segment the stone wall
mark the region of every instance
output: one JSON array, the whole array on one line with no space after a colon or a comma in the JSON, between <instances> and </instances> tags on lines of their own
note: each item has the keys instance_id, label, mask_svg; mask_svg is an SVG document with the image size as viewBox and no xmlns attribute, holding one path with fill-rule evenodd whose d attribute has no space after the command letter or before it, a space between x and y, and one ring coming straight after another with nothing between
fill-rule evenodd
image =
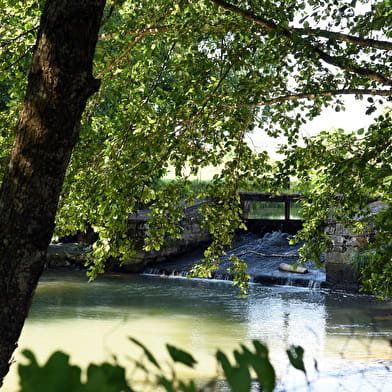
<instances>
[{"instance_id":1,"label":"stone wall","mask_svg":"<svg viewBox=\"0 0 392 392\"><path fill-rule=\"evenodd\" d=\"M153 262L166 260L172 256L191 251L209 242L211 239L208 229L202 228L200 224L202 218L199 212L200 202L193 205L184 207L184 212L185 216L179 224L183 229L182 234L180 239L168 238L160 251L143 251L144 240L148 226L148 216L149 210L142 210L129 216L129 229L128 234L134 241L136 250L136 254L122 264L121 270L129 272L137 272L142 271L147 264Z\"/></svg>"},{"instance_id":2,"label":"stone wall","mask_svg":"<svg viewBox=\"0 0 392 392\"><path fill-rule=\"evenodd\" d=\"M374 234L372 227L370 227L361 234L356 234L350 229L335 221L331 220L327 224L325 231L331 238L331 243L325 257L326 267L326 276L327 284L335 288L352 289L357 289L359 286L358 278L355 274L353 264L359 251L363 248L371 241ZM382 209L386 208L384 204L379 202L374 202L368 205L371 216L377 215Z\"/></svg>"},{"instance_id":3,"label":"stone wall","mask_svg":"<svg viewBox=\"0 0 392 392\"><path fill-rule=\"evenodd\" d=\"M49 245L47 256L47 266L51 268L78 268L82 269L85 268L86 255L88 251L88 246L82 245L78 243L54 243Z\"/></svg>"},{"instance_id":4,"label":"stone wall","mask_svg":"<svg viewBox=\"0 0 392 392\"><path fill-rule=\"evenodd\" d=\"M359 284L353 268L353 262L359 250L363 245L366 240L366 235L355 235L350 228L345 228L342 224L335 222L329 221L325 230L331 239L331 243L325 257L326 275L327 284L337 288L352 289L357 289Z\"/></svg>"},{"instance_id":5,"label":"stone wall","mask_svg":"<svg viewBox=\"0 0 392 392\"><path fill-rule=\"evenodd\" d=\"M196 203L191 206L184 206L184 210L185 216L179 224L182 228L182 235L180 239L175 239L169 238L165 239L165 244L160 251L144 251L143 247L148 225L149 215L148 217L149 210L145 209L129 215L128 222L129 229L127 234L132 238L135 246L136 253L129 259L121 263L117 260L108 260L105 267L110 270L129 272L139 272L143 271L146 264L158 261L163 261L173 256L188 252L205 245L210 242L211 238L209 231L200 225L202 217L199 211L200 203ZM74 242L66 243L54 243L49 246L47 257L47 266L53 268L85 268L86 255L89 249L88 245L84 245Z\"/></svg>"}]
</instances>

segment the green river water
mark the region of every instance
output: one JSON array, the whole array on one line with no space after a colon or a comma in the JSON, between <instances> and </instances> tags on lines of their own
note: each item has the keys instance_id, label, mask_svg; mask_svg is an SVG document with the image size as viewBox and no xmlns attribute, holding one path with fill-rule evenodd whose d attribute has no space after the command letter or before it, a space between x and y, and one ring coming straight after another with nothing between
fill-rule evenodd
<instances>
[{"instance_id":1,"label":"green river water","mask_svg":"<svg viewBox=\"0 0 392 392\"><path fill-rule=\"evenodd\" d=\"M377 391L392 392L392 305L367 296L329 293L306 289L283 286L265 287L252 284L247 299L237 298L238 292L229 282L194 280L133 275L108 275L89 284L83 272L50 271L45 273L40 282L29 317L20 340L20 349L28 348L33 350L41 363L55 350L61 350L71 354L71 362L83 366L90 362L98 363L110 359L114 353L123 365L132 367L127 357L140 358L140 350L127 339L130 335L141 341L161 360L166 359L165 343L170 343L191 352L199 363L194 371L188 371L179 365L178 370L183 376L204 380L215 374L217 366L213 356L218 347L227 353L242 344L249 344L253 338L267 343L280 381L278 391ZM303 374L289 367L285 351L290 344L302 345L305 349L306 364L309 370L310 385L306 384ZM1 391L13 392L18 390L17 366L13 366ZM19 350L15 360L23 361ZM220 391L229 390L222 384ZM138 375L132 375L139 384Z\"/></svg>"}]
</instances>

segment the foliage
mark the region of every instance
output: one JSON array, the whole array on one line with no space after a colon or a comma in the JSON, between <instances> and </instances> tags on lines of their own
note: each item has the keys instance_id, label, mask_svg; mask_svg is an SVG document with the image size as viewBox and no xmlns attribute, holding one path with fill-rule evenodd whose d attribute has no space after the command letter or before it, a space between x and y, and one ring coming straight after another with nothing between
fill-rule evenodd
<instances>
[{"instance_id":1,"label":"foliage","mask_svg":"<svg viewBox=\"0 0 392 392\"><path fill-rule=\"evenodd\" d=\"M0 143L0 157L4 158L11 147L11 143L18 116L18 113L27 82L27 76L38 25L38 20L41 9L39 0L28 0L23 2L13 1L0 1L0 102L0 116L1 120ZM0 174L2 174L4 169L4 165L0 165Z\"/></svg>"},{"instance_id":2,"label":"foliage","mask_svg":"<svg viewBox=\"0 0 392 392\"><path fill-rule=\"evenodd\" d=\"M364 289L374 293L378 294L380 298L392 298L392 229L392 213L391 202L389 198L389 208L379 213L375 221L375 239L367 246L366 253L368 257L367 263L361 271L361 280L364 285Z\"/></svg>"},{"instance_id":3,"label":"foliage","mask_svg":"<svg viewBox=\"0 0 392 392\"><path fill-rule=\"evenodd\" d=\"M364 137L362 129L355 133L346 133L341 129L325 132L305 140L305 145L287 152L288 159L280 166L283 172L297 175L303 187L302 212L305 221L304 228L296 235L296 240L306 240L301 250L302 259L320 259L321 253L328 248L329 239L323 230L324 223L331 219L338 221L353 229L356 234L368 233L369 241L363 244L362 257L368 259L360 274L365 290L391 296L392 224L392 153L391 112L387 111L384 115L379 116ZM370 200L378 200L373 211L368 205Z\"/></svg>"},{"instance_id":4,"label":"foliage","mask_svg":"<svg viewBox=\"0 0 392 392\"><path fill-rule=\"evenodd\" d=\"M81 383L81 369L75 365L70 365L69 360L69 356L61 352L55 352L42 367L38 364L34 355L31 351L26 350L22 353L30 362L26 365L19 365L20 383L21 391L25 392L42 391L73 391L77 392L88 391L117 392L115 391L132 392L131 388L127 386L127 382L125 378L125 370L119 366L106 363L99 365L91 364L87 370L87 379L86 383Z\"/></svg>"},{"instance_id":5,"label":"foliage","mask_svg":"<svg viewBox=\"0 0 392 392\"><path fill-rule=\"evenodd\" d=\"M266 152L257 152L249 147L245 136L260 129L270 136L287 138L287 151L296 154L300 127L320 114L324 107L334 107L336 111L344 110L343 95L354 95L358 100L368 97L370 114L375 110L378 101L391 96L391 5L389 1L345 1L281 0L245 1L202 0L197 2L160 0L154 1L121 0L107 2L95 58L95 76L101 79L101 90L90 100L81 125L80 139L67 172L56 222L56 236L85 231L91 226L98 238L91 250L90 265L92 277L104 270L104 261L110 256L125 260L133 254L134 244L126 235L128 214L148 204L153 210L146 250L162 246L165 238L182 234L178 224L185 201L205 198L214 202L204 207L205 221L213 236L213 242L207 251L205 264L196 268L194 272L207 277L210 269L216 267L236 228L243 225L237 191L248 187L278 192L286 181L287 171L275 170ZM0 5L0 119L2 126L0 141L3 157L9 150L18 111L26 83L26 75L42 5L40 0L19 1L3 0ZM327 215L326 205L331 205L333 186L351 170L364 172L374 166L361 162L366 156L353 150L351 161L336 158L327 171L335 177L323 188L321 177L310 197L305 231L301 235L309 241L303 257L311 257L325 248L325 242L317 227ZM379 169L380 177L371 175L367 186L357 192L359 184L345 195L338 212L339 218L345 214L346 205L361 206L372 181L379 190L384 176ZM188 179L210 164L222 168L205 189L191 189ZM388 136L381 129L381 121L364 134L364 143L373 144L374 159L388 160L387 153L378 156L377 144L383 145ZM324 151L321 140L308 143L303 165L308 167L310 155L322 160ZM157 188L156 183L172 167L179 181ZM331 142L351 144L351 138L342 132L331 136ZM247 278L242 264L237 262L233 267L239 279ZM293 158L289 157L284 167L290 167Z\"/></svg>"},{"instance_id":6,"label":"foliage","mask_svg":"<svg viewBox=\"0 0 392 392\"><path fill-rule=\"evenodd\" d=\"M57 391L78 392L97 391L114 392L137 391L136 387L130 385L126 375L126 369L117 363L105 363L98 365L90 364L87 370L85 382L81 380L81 367L69 364L69 356L61 352L56 352L51 355L45 364L39 365L32 351L26 350L22 353L29 360L28 364L19 364L20 386L20 392ZM257 383L263 391L268 392L275 390L276 382L275 370L269 359L268 348L258 341L254 340L250 349L241 344L241 349L233 352L233 365L224 352L217 350L216 359L223 372L223 378L233 392L249 392L253 382ZM202 392L213 391L222 375L217 375L203 385L197 385L194 380L184 381L178 378L174 365L176 362L193 369L197 362L191 354L171 345L167 344L166 347L171 360L170 371L166 371L147 347L133 337L129 340L142 349L143 357L134 361L135 367L143 372L145 381L141 385L142 391L150 387L154 390L163 390L167 392ZM299 346L292 346L287 350L288 358L292 366L307 374L303 362L304 350ZM252 371L256 378L252 380ZM149 368L148 364L154 366Z\"/></svg>"}]
</instances>

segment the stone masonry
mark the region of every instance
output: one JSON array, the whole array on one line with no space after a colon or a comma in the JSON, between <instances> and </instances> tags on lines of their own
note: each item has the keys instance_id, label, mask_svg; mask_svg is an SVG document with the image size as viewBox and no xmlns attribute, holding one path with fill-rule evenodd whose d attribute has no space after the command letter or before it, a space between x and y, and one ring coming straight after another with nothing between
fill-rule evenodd
<instances>
[{"instance_id":1,"label":"stone masonry","mask_svg":"<svg viewBox=\"0 0 392 392\"><path fill-rule=\"evenodd\" d=\"M358 277L355 276L353 265L358 252L368 244L374 234L371 227L362 233L356 235L352 230L333 220L327 222L325 232L331 237L331 243L325 257L326 269L326 279L328 285L336 288L351 289L357 289L359 285ZM376 215L385 205L379 202L368 204L372 215Z\"/></svg>"},{"instance_id":2,"label":"stone masonry","mask_svg":"<svg viewBox=\"0 0 392 392\"><path fill-rule=\"evenodd\" d=\"M366 235L357 235L353 233L351 229L345 227L341 224L336 222L328 222L325 232L331 237L331 243L325 257L326 273L327 284L339 288L351 288L356 289L358 286L358 280L354 273L352 264L359 250L367 241Z\"/></svg>"},{"instance_id":3,"label":"stone masonry","mask_svg":"<svg viewBox=\"0 0 392 392\"><path fill-rule=\"evenodd\" d=\"M149 209L142 210L130 215L128 219L129 225L128 235L134 240L136 250L136 254L122 264L121 270L128 272L137 272L142 271L147 264L153 262L166 260L172 256L191 251L210 241L211 237L207 228L202 228L200 224L202 218L199 212L200 202L190 206L183 207L185 216L180 223L183 230L180 239L168 239L167 243L158 251L143 251L144 240L148 226L148 218Z\"/></svg>"}]
</instances>

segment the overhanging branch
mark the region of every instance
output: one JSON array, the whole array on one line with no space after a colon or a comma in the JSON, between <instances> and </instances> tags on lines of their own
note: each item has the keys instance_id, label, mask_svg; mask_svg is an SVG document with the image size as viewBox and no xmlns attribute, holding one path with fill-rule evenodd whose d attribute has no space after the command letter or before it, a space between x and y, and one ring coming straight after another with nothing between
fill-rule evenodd
<instances>
[{"instance_id":1,"label":"overhanging branch","mask_svg":"<svg viewBox=\"0 0 392 392\"><path fill-rule=\"evenodd\" d=\"M135 38L119 56L115 58L112 62L95 76L97 79L101 78L104 74L108 72L112 69L125 58L126 58L139 41L141 41L145 36L158 33L160 28L157 24L159 24L165 17L169 15L174 11L174 7L170 7L166 12L159 16L159 18L152 23L148 25L145 29L139 30ZM180 0L177 5L181 7L183 4L183 0ZM102 35L101 40L110 38L108 36ZM163 26L163 31L164 33L169 26ZM114 2L112 6L113 8L117 2Z\"/></svg>"},{"instance_id":2,"label":"overhanging branch","mask_svg":"<svg viewBox=\"0 0 392 392\"><path fill-rule=\"evenodd\" d=\"M0 48L4 49L8 47L13 43L17 41L21 38L35 31L38 31L38 27L39 27L38 25L28 30L23 32L17 36L11 39L0 41Z\"/></svg>"},{"instance_id":3,"label":"overhanging branch","mask_svg":"<svg viewBox=\"0 0 392 392\"><path fill-rule=\"evenodd\" d=\"M131 51L136 45L137 43L143 39L145 35L141 34L135 38L121 54L117 57L107 66L95 76L96 79L100 79L103 75L111 70L125 58L128 56Z\"/></svg>"},{"instance_id":4,"label":"overhanging branch","mask_svg":"<svg viewBox=\"0 0 392 392\"><path fill-rule=\"evenodd\" d=\"M4 69L0 70L0 74L4 73L13 67L17 64L28 55L33 51L34 47L30 47L21 55L14 61L6 67Z\"/></svg>"},{"instance_id":5,"label":"overhanging branch","mask_svg":"<svg viewBox=\"0 0 392 392\"><path fill-rule=\"evenodd\" d=\"M391 51L392 49L392 42L387 41L364 38L332 31L320 29L302 28L295 28L294 31L299 34L304 35L311 36L328 38L332 38L336 40L342 41L363 47L369 47Z\"/></svg>"},{"instance_id":6,"label":"overhanging branch","mask_svg":"<svg viewBox=\"0 0 392 392\"><path fill-rule=\"evenodd\" d=\"M295 31L285 27L280 26L273 22L231 4L223 0L210 0L215 4L234 13L263 27L267 32L280 31L284 36L292 41L296 38L296 40L301 39L303 45L316 55L320 59L329 64L349 72L357 74L385 85L392 85L392 79L382 74L371 69L357 66L347 59L345 59L330 55L317 46L313 45L303 38L298 35Z\"/></svg>"},{"instance_id":7,"label":"overhanging branch","mask_svg":"<svg viewBox=\"0 0 392 392\"><path fill-rule=\"evenodd\" d=\"M167 26L152 27L148 27L144 29L140 29L132 31L127 34L130 36L138 36L143 35L143 36L159 34L171 31L172 30L177 30L179 26L173 26L165 25ZM99 38L100 41L114 38L115 34L111 33L103 33Z\"/></svg>"},{"instance_id":8,"label":"overhanging branch","mask_svg":"<svg viewBox=\"0 0 392 392\"><path fill-rule=\"evenodd\" d=\"M246 103L234 105L226 106L221 109L227 110L234 109L240 107L252 107L265 106L287 101L290 101L302 99L314 99L321 96L328 97L336 96L341 95L355 95L392 96L392 90L365 89L342 89L338 90L321 91L316 93L306 93L290 94L278 97L255 103Z\"/></svg>"}]
</instances>

